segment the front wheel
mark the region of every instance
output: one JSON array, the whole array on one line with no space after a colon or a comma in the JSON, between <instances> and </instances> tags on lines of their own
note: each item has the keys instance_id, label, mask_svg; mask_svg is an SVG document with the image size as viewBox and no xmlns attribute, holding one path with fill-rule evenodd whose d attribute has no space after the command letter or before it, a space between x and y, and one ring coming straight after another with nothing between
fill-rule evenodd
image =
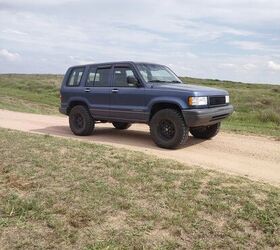
<instances>
[{"instance_id":1,"label":"front wheel","mask_svg":"<svg viewBox=\"0 0 280 250\"><path fill-rule=\"evenodd\" d=\"M94 128L95 124L93 118L86 107L81 105L77 105L71 109L69 116L69 123L71 131L76 135L83 136L90 135L92 132Z\"/></svg>"},{"instance_id":2,"label":"front wheel","mask_svg":"<svg viewBox=\"0 0 280 250\"><path fill-rule=\"evenodd\" d=\"M113 126L117 129L122 130L128 129L131 125L131 123L121 122L112 122Z\"/></svg>"},{"instance_id":3,"label":"front wheel","mask_svg":"<svg viewBox=\"0 0 280 250\"><path fill-rule=\"evenodd\" d=\"M209 139L217 135L220 129L220 123L217 123L217 124L206 126L190 128L190 133L196 138L205 139Z\"/></svg>"},{"instance_id":4,"label":"front wheel","mask_svg":"<svg viewBox=\"0 0 280 250\"><path fill-rule=\"evenodd\" d=\"M188 137L188 129L180 112L174 109L162 109L155 114L152 118L150 122L150 132L153 139L156 144L160 147L170 149L174 149L184 144Z\"/></svg>"}]
</instances>

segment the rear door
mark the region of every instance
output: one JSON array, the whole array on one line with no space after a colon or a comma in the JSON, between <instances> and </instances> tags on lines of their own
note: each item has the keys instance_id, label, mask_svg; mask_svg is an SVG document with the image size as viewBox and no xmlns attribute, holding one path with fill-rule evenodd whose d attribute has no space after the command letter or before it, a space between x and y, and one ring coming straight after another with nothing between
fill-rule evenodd
<instances>
[{"instance_id":1,"label":"rear door","mask_svg":"<svg viewBox=\"0 0 280 250\"><path fill-rule=\"evenodd\" d=\"M110 110L111 94L111 87L112 65L104 65L100 66L94 65L95 66L90 66L85 84L84 93L85 91L87 99L90 106L90 110L94 118L105 119L110 118L111 114Z\"/></svg>"},{"instance_id":2,"label":"rear door","mask_svg":"<svg viewBox=\"0 0 280 250\"><path fill-rule=\"evenodd\" d=\"M112 113L111 115L114 120L119 121L134 121L143 122L147 120L148 114L147 112L144 112L145 106L145 87L140 87L135 84L129 84L127 80L127 76L133 76L139 80L136 72L132 65L128 64L114 64L113 74L111 96L111 107Z\"/></svg>"}]
</instances>

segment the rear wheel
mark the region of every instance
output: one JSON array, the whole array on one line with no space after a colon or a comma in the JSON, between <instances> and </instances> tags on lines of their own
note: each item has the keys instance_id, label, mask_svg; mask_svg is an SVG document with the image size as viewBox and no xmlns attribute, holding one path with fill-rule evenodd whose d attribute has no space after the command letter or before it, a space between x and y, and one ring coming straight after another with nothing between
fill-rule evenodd
<instances>
[{"instance_id":1,"label":"rear wheel","mask_svg":"<svg viewBox=\"0 0 280 250\"><path fill-rule=\"evenodd\" d=\"M77 105L71 109L69 116L69 123L71 131L76 135L83 136L90 135L94 129L95 123L92 116L91 115L87 108L81 105Z\"/></svg>"},{"instance_id":2,"label":"rear wheel","mask_svg":"<svg viewBox=\"0 0 280 250\"><path fill-rule=\"evenodd\" d=\"M190 128L190 132L194 137L202 139L209 139L217 135L220 129L220 123L218 123L216 124L207 126L199 127Z\"/></svg>"},{"instance_id":3,"label":"rear wheel","mask_svg":"<svg viewBox=\"0 0 280 250\"><path fill-rule=\"evenodd\" d=\"M186 142L188 135L188 129L180 112L174 109L162 109L155 114L152 118L150 122L150 132L153 139L156 144L160 147L164 148L173 149L178 147L182 145Z\"/></svg>"},{"instance_id":4,"label":"rear wheel","mask_svg":"<svg viewBox=\"0 0 280 250\"><path fill-rule=\"evenodd\" d=\"M117 129L122 130L128 129L131 125L131 123L121 122L112 122L113 126Z\"/></svg>"}]
</instances>

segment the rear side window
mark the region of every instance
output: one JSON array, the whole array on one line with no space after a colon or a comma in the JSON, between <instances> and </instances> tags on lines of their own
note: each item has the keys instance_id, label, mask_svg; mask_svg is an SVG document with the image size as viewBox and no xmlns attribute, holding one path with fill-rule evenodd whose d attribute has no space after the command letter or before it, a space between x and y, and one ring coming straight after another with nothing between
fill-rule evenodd
<instances>
[{"instance_id":1,"label":"rear side window","mask_svg":"<svg viewBox=\"0 0 280 250\"><path fill-rule=\"evenodd\" d=\"M87 82L90 85L88 86L101 87L109 87L110 85L109 80L110 76L110 72L111 68L97 68L95 72L94 71L89 73L88 79ZM94 81L92 83L91 81L93 77L94 79Z\"/></svg>"},{"instance_id":2,"label":"rear side window","mask_svg":"<svg viewBox=\"0 0 280 250\"><path fill-rule=\"evenodd\" d=\"M92 66L89 70L88 77L87 76L86 86L92 87L94 86L94 82L96 73L96 68L92 68Z\"/></svg>"},{"instance_id":3,"label":"rear side window","mask_svg":"<svg viewBox=\"0 0 280 250\"><path fill-rule=\"evenodd\" d=\"M67 86L79 86L84 72L85 67L84 69L84 67L80 67L78 68L74 68L71 73L67 83Z\"/></svg>"}]
</instances>

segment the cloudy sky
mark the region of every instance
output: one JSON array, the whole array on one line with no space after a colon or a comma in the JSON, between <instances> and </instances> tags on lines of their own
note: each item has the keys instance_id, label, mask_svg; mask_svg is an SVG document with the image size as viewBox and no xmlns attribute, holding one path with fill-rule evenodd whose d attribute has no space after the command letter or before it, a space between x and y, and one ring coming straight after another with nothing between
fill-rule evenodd
<instances>
[{"instance_id":1,"label":"cloudy sky","mask_svg":"<svg viewBox=\"0 0 280 250\"><path fill-rule=\"evenodd\" d=\"M156 62L168 65L180 76L186 76L255 82L280 83L280 0L146 0L0 0L0 73L63 73L69 65L120 60L130 60Z\"/></svg>"}]
</instances>

